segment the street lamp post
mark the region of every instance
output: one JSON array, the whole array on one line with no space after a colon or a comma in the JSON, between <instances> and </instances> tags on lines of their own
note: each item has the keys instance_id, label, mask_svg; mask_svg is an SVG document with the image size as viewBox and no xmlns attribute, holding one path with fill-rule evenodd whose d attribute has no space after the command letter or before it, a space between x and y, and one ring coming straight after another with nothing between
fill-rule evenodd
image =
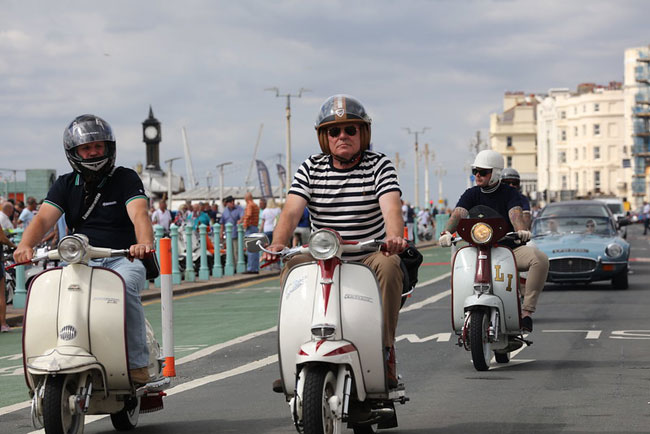
<instances>
[{"instance_id":1,"label":"street lamp post","mask_svg":"<svg viewBox=\"0 0 650 434\"><path fill-rule=\"evenodd\" d=\"M172 176L173 178L172 165L173 161L176 160L181 159L181 157L177 157L163 161L167 164L167 205L167 209L171 211L172 209Z\"/></svg>"},{"instance_id":2,"label":"street lamp post","mask_svg":"<svg viewBox=\"0 0 650 434\"><path fill-rule=\"evenodd\" d=\"M220 194L220 198L221 206L223 206L224 192L224 175L223 170L224 166L232 164L232 162L225 162L227 163L223 163L216 166L219 171L219 180Z\"/></svg>"},{"instance_id":3,"label":"street lamp post","mask_svg":"<svg viewBox=\"0 0 650 434\"><path fill-rule=\"evenodd\" d=\"M278 87L264 89L268 91L273 91L276 93L276 97L286 97L286 182L287 190L291 184L292 177L291 162L291 145L290 122L291 113L290 102L291 97L301 98L303 92L307 92L310 90L301 87L297 95L293 95L289 93L285 94L281 94Z\"/></svg>"},{"instance_id":4,"label":"street lamp post","mask_svg":"<svg viewBox=\"0 0 650 434\"><path fill-rule=\"evenodd\" d=\"M438 179L438 201L440 204L443 199L443 189L442 178L447 172L445 168L441 165L440 165L436 167L435 171L437 175Z\"/></svg>"},{"instance_id":5,"label":"street lamp post","mask_svg":"<svg viewBox=\"0 0 650 434\"><path fill-rule=\"evenodd\" d=\"M415 138L415 190L414 194L415 198L415 204L414 204L416 208L420 208L419 187L419 165L418 161L419 159L418 142L418 138L419 134L423 134L427 130L431 128L425 127L419 131L411 131L411 129L407 127L402 128L406 130L408 134L414 134Z\"/></svg>"}]
</instances>

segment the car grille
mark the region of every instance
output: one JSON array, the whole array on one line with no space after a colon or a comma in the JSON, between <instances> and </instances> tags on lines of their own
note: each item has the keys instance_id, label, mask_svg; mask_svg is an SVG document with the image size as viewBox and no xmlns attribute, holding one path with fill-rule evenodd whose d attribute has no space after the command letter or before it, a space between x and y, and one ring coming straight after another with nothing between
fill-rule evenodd
<instances>
[{"instance_id":1,"label":"car grille","mask_svg":"<svg viewBox=\"0 0 650 434\"><path fill-rule=\"evenodd\" d=\"M556 273L573 273L590 272L596 269L597 264L595 260L582 258L562 258L560 259L554 259L549 261L549 271Z\"/></svg>"}]
</instances>

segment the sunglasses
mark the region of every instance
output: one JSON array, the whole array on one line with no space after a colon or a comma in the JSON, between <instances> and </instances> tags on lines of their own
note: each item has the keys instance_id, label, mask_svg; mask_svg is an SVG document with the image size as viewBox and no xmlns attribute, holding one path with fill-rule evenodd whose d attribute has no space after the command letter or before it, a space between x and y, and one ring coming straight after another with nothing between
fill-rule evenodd
<instances>
[{"instance_id":1,"label":"sunglasses","mask_svg":"<svg viewBox=\"0 0 650 434\"><path fill-rule=\"evenodd\" d=\"M328 135L333 138L339 137L342 131L341 127L335 126L333 127L328 128ZM348 136L354 136L358 133L358 129L356 126L350 125L349 126L345 126L343 129Z\"/></svg>"},{"instance_id":2,"label":"sunglasses","mask_svg":"<svg viewBox=\"0 0 650 434\"><path fill-rule=\"evenodd\" d=\"M520 183L515 181L503 181L503 183L509 185L513 187L519 187Z\"/></svg>"},{"instance_id":3,"label":"sunglasses","mask_svg":"<svg viewBox=\"0 0 650 434\"><path fill-rule=\"evenodd\" d=\"M473 168L472 170L472 174L474 175L478 175L477 174L483 177L487 176L487 175L492 173L492 169L483 169Z\"/></svg>"},{"instance_id":4,"label":"sunglasses","mask_svg":"<svg viewBox=\"0 0 650 434\"><path fill-rule=\"evenodd\" d=\"M595 225L593 224L587 224L586 227L595 227Z\"/></svg>"}]
</instances>

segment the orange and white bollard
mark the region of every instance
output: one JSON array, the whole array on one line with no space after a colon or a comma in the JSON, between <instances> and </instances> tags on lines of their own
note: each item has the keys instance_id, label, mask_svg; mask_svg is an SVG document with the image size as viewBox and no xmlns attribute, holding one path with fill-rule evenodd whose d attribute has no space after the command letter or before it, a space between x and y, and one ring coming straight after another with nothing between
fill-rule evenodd
<instances>
[{"instance_id":1,"label":"orange and white bollard","mask_svg":"<svg viewBox=\"0 0 650 434\"><path fill-rule=\"evenodd\" d=\"M171 240L168 238L161 238L160 243L161 296L162 337L162 351L164 359L163 375L166 377L175 377L174 339L173 332L173 290L171 258Z\"/></svg>"}]
</instances>

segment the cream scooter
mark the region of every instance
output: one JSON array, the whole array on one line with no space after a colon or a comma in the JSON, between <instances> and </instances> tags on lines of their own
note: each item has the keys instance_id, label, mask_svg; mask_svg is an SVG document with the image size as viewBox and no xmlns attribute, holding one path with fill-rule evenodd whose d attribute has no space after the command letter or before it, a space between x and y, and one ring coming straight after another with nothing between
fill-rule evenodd
<instances>
[{"instance_id":1,"label":"cream scooter","mask_svg":"<svg viewBox=\"0 0 650 434\"><path fill-rule=\"evenodd\" d=\"M465 240L469 245L460 248L453 256L451 284L452 304L452 326L458 337L458 345L471 352L473 365L477 371L485 371L489 369L492 352L497 363L508 363L510 359L509 353L524 345L529 345L533 343L525 339L520 323L521 311L520 283L513 250L498 243L505 238L516 239L516 233L509 233L504 218L487 218L483 216L479 218L466 218L460 220L457 229L458 237L452 240L454 244L458 241Z\"/></svg>"},{"instance_id":2,"label":"cream scooter","mask_svg":"<svg viewBox=\"0 0 650 434\"><path fill-rule=\"evenodd\" d=\"M67 265L45 270L33 279L28 292L23 332L23 361L26 380L32 399L32 422L36 428L43 426L47 434L59 433L70 434L83 433L85 414L110 414L113 425L117 430L128 430L136 427L139 413L162 409L162 391L170 385L170 378L161 378L162 364L159 345L155 339L150 324L146 322L150 377L159 379L137 389L129 377L125 323L125 285L121 276L112 270L87 265L90 259L124 256L128 256L128 250L116 250L89 246L87 236L78 234L65 237L59 243L57 249L33 258L32 263L44 259L64 261Z\"/></svg>"},{"instance_id":3,"label":"cream scooter","mask_svg":"<svg viewBox=\"0 0 650 434\"><path fill-rule=\"evenodd\" d=\"M394 389L388 389L385 372L385 357L382 342L383 318L379 286L371 269L362 263L341 260L343 252L375 252L383 245L381 241L352 242L342 241L337 231L322 229L311 234L308 245L272 252L264 248L268 241L263 234L252 234L246 237L248 252L264 251L286 259L298 253L310 253L316 261L297 265L290 270L283 285L279 316L278 339L280 370L285 393L296 429L301 433L340 433L344 422L357 434L374 432L378 428L390 428L398 426L394 402L404 404L407 400L403 384Z\"/></svg>"}]
</instances>

